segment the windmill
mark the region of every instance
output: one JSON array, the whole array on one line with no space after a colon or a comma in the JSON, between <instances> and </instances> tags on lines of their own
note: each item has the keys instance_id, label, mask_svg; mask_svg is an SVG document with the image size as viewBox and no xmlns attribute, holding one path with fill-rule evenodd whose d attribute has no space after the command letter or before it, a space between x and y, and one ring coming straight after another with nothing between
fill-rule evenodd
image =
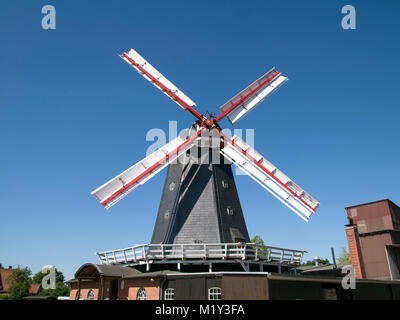
<instances>
[{"instance_id":1,"label":"windmill","mask_svg":"<svg viewBox=\"0 0 400 320\"><path fill-rule=\"evenodd\" d=\"M132 191L146 182L167 166L168 170L151 242L152 244L207 243L223 243L250 242L230 164L234 164L300 217L306 221L315 213L319 203L264 157L236 135L229 137L220 129L219 121L226 117L233 125L251 111L288 79L274 68L269 71L220 107L220 113L217 117L201 115L195 108L197 105L132 48L128 53L124 52L120 57L183 109L193 115L196 119L195 123L182 134L92 192L92 193L107 210Z\"/></svg>"}]
</instances>

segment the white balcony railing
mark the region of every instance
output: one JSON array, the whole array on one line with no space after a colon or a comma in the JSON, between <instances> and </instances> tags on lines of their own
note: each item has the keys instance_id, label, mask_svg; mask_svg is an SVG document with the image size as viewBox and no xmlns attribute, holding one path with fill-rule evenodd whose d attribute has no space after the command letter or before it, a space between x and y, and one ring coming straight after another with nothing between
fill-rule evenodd
<instances>
[{"instance_id":1,"label":"white balcony railing","mask_svg":"<svg viewBox=\"0 0 400 320\"><path fill-rule=\"evenodd\" d=\"M97 253L102 264L129 264L158 260L189 260L193 259L212 260L233 260L238 259L250 261L256 261L281 264L300 265L305 251L296 250L267 246L257 245L253 243L219 243L215 244L149 244L139 245L127 248Z\"/></svg>"}]
</instances>

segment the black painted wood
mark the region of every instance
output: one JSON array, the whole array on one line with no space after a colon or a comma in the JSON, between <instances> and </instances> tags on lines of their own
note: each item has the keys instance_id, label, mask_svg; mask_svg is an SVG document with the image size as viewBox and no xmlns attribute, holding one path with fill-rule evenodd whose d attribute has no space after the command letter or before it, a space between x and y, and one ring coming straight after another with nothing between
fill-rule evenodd
<instances>
[{"instance_id":1,"label":"black painted wood","mask_svg":"<svg viewBox=\"0 0 400 320\"><path fill-rule=\"evenodd\" d=\"M213 156L211 149L201 149L202 160L209 160L200 164L194 162L196 157L186 155L183 162L169 165L151 242L155 244L164 243L229 243L241 241L249 242L249 237L233 175L231 165L223 163L223 159L219 156L220 164L213 164L211 160ZM214 159L218 158L214 154Z\"/></svg>"}]
</instances>

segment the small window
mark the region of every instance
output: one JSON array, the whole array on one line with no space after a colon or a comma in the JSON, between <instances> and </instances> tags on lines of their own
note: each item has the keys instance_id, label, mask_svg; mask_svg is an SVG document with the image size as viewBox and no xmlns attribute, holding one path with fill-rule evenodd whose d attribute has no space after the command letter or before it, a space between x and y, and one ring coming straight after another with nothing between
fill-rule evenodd
<instances>
[{"instance_id":1,"label":"small window","mask_svg":"<svg viewBox=\"0 0 400 320\"><path fill-rule=\"evenodd\" d=\"M164 218L167 219L169 219L171 215L171 211L170 210L166 210L165 215L164 213Z\"/></svg>"},{"instance_id":2,"label":"small window","mask_svg":"<svg viewBox=\"0 0 400 320\"><path fill-rule=\"evenodd\" d=\"M91 290L88 292L87 299L90 300L94 300L94 292L95 291Z\"/></svg>"},{"instance_id":3,"label":"small window","mask_svg":"<svg viewBox=\"0 0 400 320\"><path fill-rule=\"evenodd\" d=\"M124 289L124 284L125 286L124 280L123 278L121 281L121 289Z\"/></svg>"},{"instance_id":4,"label":"small window","mask_svg":"<svg viewBox=\"0 0 400 320\"><path fill-rule=\"evenodd\" d=\"M223 188L228 189L229 188L229 184L227 180L222 180L222 184Z\"/></svg>"},{"instance_id":5,"label":"small window","mask_svg":"<svg viewBox=\"0 0 400 320\"><path fill-rule=\"evenodd\" d=\"M233 208L229 206L227 208L227 214L229 215L233 215L234 213Z\"/></svg>"},{"instance_id":6,"label":"small window","mask_svg":"<svg viewBox=\"0 0 400 320\"><path fill-rule=\"evenodd\" d=\"M147 294L145 289L144 288L140 288L138 291L137 296L137 300L147 300Z\"/></svg>"},{"instance_id":7,"label":"small window","mask_svg":"<svg viewBox=\"0 0 400 320\"><path fill-rule=\"evenodd\" d=\"M176 185L175 182L171 182L169 186L169 190L172 191L174 190Z\"/></svg>"},{"instance_id":8,"label":"small window","mask_svg":"<svg viewBox=\"0 0 400 320\"><path fill-rule=\"evenodd\" d=\"M196 239L193 241L195 244L201 244L204 242L202 240Z\"/></svg>"},{"instance_id":9,"label":"small window","mask_svg":"<svg viewBox=\"0 0 400 320\"><path fill-rule=\"evenodd\" d=\"M174 300L174 289L172 288L168 288L165 290L164 299L167 300Z\"/></svg>"},{"instance_id":10,"label":"small window","mask_svg":"<svg viewBox=\"0 0 400 320\"><path fill-rule=\"evenodd\" d=\"M213 287L208 290L208 300L220 300L222 299L222 295L221 288L217 287Z\"/></svg>"}]
</instances>

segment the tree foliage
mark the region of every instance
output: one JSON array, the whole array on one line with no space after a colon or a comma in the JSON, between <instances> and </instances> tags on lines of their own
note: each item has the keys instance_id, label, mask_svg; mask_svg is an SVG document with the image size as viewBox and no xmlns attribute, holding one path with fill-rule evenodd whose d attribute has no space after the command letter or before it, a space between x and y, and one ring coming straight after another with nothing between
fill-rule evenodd
<instances>
[{"instance_id":1,"label":"tree foliage","mask_svg":"<svg viewBox=\"0 0 400 320\"><path fill-rule=\"evenodd\" d=\"M54 289L42 289L42 290L39 294L39 295L44 296L53 296L57 297L62 296L69 296L70 294L70 287L61 282L56 282L56 288Z\"/></svg>"},{"instance_id":2,"label":"tree foliage","mask_svg":"<svg viewBox=\"0 0 400 320\"><path fill-rule=\"evenodd\" d=\"M318 259L319 266L320 265L329 265L330 263L329 259ZM307 262L303 263L303 266L315 266L315 261L313 260L308 260Z\"/></svg>"},{"instance_id":3,"label":"tree foliage","mask_svg":"<svg viewBox=\"0 0 400 320\"><path fill-rule=\"evenodd\" d=\"M19 267L13 270L6 280L9 284L8 292L9 294L9 299L14 300L18 300L25 296L29 294L29 289L31 284L31 280L30 276L32 271L26 267L22 269Z\"/></svg>"},{"instance_id":4,"label":"tree foliage","mask_svg":"<svg viewBox=\"0 0 400 320\"><path fill-rule=\"evenodd\" d=\"M265 246L264 241L259 235L255 235L250 241L255 244L262 246ZM262 256L266 256L267 254L267 249L265 248L260 248L259 250L259 254Z\"/></svg>"},{"instance_id":5,"label":"tree foliage","mask_svg":"<svg viewBox=\"0 0 400 320\"><path fill-rule=\"evenodd\" d=\"M256 244L259 245L265 245L263 239L260 237L262 236L256 235L251 239L251 242Z\"/></svg>"},{"instance_id":6,"label":"tree foliage","mask_svg":"<svg viewBox=\"0 0 400 320\"><path fill-rule=\"evenodd\" d=\"M345 247L342 247L342 252L338 259L339 263L342 264L351 264L350 254L347 252Z\"/></svg>"}]
</instances>

